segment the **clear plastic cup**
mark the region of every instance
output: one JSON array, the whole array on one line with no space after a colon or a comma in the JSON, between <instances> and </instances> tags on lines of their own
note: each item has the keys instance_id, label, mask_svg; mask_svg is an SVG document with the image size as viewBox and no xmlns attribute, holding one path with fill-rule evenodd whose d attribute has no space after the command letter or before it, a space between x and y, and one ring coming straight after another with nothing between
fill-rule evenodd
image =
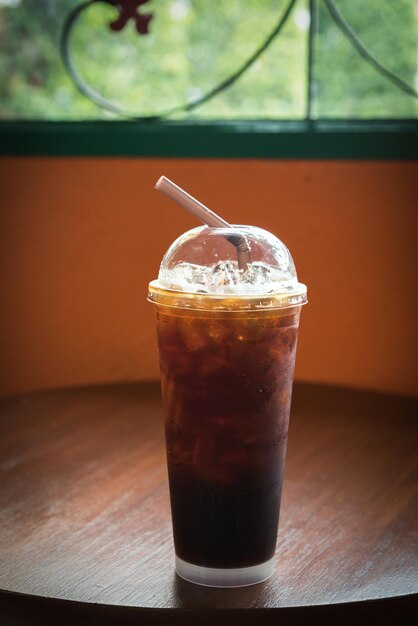
<instances>
[{"instance_id":1,"label":"clear plastic cup","mask_svg":"<svg viewBox=\"0 0 418 626\"><path fill-rule=\"evenodd\" d=\"M184 234L169 248L162 262L158 279L149 284L149 298L156 310L170 493L177 573L186 580L207 586L234 587L258 583L270 577L273 572L299 321L301 306L307 302L306 287L298 281L292 257L283 243L266 231L255 227L235 226L228 228L198 227ZM244 239L251 259L241 270L237 258L237 244Z\"/></svg>"}]
</instances>

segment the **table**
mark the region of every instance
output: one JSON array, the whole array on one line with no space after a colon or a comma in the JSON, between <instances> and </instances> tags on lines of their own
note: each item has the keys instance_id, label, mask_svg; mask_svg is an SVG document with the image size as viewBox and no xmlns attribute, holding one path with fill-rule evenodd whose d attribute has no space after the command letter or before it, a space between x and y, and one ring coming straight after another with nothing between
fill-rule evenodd
<instances>
[{"instance_id":1,"label":"table","mask_svg":"<svg viewBox=\"0 0 418 626\"><path fill-rule=\"evenodd\" d=\"M6 399L0 405L0 624L25 624L183 624L347 624L401 624L416 609L418 585L417 504L417 451L418 435L417 400L367 392L303 384L295 384L275 573L270 581L242 589L208 589L188 583L175 576L159 387L155 382L55 390Z\"/></svg>"}]
</instances>

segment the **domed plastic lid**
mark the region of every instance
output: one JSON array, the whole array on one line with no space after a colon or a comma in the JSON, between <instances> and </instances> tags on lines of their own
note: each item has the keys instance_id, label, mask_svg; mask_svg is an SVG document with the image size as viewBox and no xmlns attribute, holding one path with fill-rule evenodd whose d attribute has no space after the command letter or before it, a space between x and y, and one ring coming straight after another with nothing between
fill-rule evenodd
<instances>
[{"instance_id":1,"label":"domed plastic lid","mask_svg":"<svg viewBox=\"0 0 418 626\"><path fill-rule=\"evenodd\" d=\"M217 299L240 300L239 308L245 308L245 301L252 308L251 300L258 299L258 306L276 307L301 305L306 302L307 287L298 281L295 266L289 250L279 239L267 231L256 226L235 226L216 228L204 226L193 229L183 234L170 246L161 263L158 279L150 284L150 301L161 301L161 292L172 292L197 295ZM199 298L189 298L187 306L199 308Z\"/></svg>"}]
</instances>

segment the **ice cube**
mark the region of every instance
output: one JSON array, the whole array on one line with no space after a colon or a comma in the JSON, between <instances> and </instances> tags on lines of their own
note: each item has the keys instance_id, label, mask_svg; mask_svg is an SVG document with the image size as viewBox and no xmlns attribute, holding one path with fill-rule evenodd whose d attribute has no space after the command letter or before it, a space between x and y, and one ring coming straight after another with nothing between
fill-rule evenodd
<instances>
[{"instance_id":1,"label":"ice cube","mask_svg":"<svg viewBox=\"0 0 418 626\"><path fill-rule=\"evenodd\" d=\"M242 271L237 268L239 266L228 260L226 261L221 261L210 268L210 272L208 272L209 286L212 289L217 293L228 292L228 287L231 286L236 285L241 282Z\"/></svg>"},{"instance_id":2,"label":"ice cube","mask_svg":"<svg viewBox=\"0 0 418 626\"><path fill-rule=\"evenodd\" d=\"M204 266L182 262L172 268L160 267L159 283L164 287L192 293L200 293L234 295L260 295L278 292L284 289L291 290L295 284L290 285L287 273L276 267L272 267L261 261L250 263L245 271L238 268L237 261L225 260L209 266Z\"/></svg>"}]
</instances>

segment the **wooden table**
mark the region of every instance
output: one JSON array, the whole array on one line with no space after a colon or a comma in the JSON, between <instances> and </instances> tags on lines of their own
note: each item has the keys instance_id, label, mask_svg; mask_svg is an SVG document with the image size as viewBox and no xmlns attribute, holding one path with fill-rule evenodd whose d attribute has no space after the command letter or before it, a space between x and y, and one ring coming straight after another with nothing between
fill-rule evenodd
<instances>
[{"instance_id":1,"label":"wooden table","mask_svg":"<svg viewBox=\"0 0 418 626\"><path fill-rule=\"evenodd\" d=\"M241 589L209 589L188 583L175 576L159 391L157 384L128 384L53 391L3 400L0 407L0 624L81 624L85 625L164 624L256 624L402 624L416 607L418 554L417 537L417 453L418 431L417 402L412 399L309 385L295 385L275 576L267 582Z\"/></svg>"}]
</instances>

